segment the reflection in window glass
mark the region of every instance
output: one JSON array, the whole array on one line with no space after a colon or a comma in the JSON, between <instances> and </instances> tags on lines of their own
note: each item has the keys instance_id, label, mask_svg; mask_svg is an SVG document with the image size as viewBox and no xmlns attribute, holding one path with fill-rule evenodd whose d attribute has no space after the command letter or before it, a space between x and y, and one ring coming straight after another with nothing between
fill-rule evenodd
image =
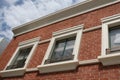
<instances>
[{"instance_id":1,"label":"reflection in window glass","mask_svg":"<svg viewBox=\"0 0 120 80\"><path fill-rule=\"evenodd\" d=\"M110 46L111 48L120 47L120 26L115 26L117 27L110 28L109 31L110 44Z\"/></svg>"},{"instance_id":2,"label":"reflection in window glass","mask_svg":"<svg viewBox=\"0 0 120 80\"><path fill-rule=\"evenodd\" d=\"M76 37L71 37L69 38L68 38L61 40L56 41L55 47L51 57L51 62L55 62L59 61L70 60L72 58L72 54L74 46L75 40Z\"/></svg>"}]
</instances>

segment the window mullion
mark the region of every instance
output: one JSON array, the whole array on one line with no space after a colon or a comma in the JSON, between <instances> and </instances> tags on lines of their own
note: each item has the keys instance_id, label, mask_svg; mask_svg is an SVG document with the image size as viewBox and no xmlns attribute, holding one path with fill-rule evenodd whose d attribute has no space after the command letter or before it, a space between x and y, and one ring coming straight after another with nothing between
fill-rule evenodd
<instances>
[{"instance_id":1,"label":"window mullion","mask_svg":"<svg viewBox=\"0 0 120 80\"><path fill-rule=\"evenodd\" d=\"M26 54L27 56L28 48L26 48L24 52L26 52L22 54L24 54L23 59L25 59Z\"/></svg>"},{"instance_id":2,"label":"window mullion","mask_svg":"<svg viewBox=\"0 0 120 80\"><path fill-rule=\"evenodd\" d=\"M66 39L65 42L65 44L62 55L61 56L62 59L65 52L66 47L68 39Z\"/></svg>"}]
</instances>

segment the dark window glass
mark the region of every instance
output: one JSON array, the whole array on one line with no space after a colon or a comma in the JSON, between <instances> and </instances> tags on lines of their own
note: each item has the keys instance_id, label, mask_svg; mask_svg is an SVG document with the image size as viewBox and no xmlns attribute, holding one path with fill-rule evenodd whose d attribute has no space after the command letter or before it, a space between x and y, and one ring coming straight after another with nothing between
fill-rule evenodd
<instances>
[{"instance_id":1,"label":"dark window glass","mask_svg":"<svg viewBox=\"0 0 120 80\"><path fill-rule=\"evenodd\" d=\"M32 46L31 46L29 47L28 47L21 49L18 51L18 55L17 56L11 64L6 68L7 70L10 69L20 68L24 67L25 62L32 48Z\"/></svg>"},{"instance_id":2,"label":"dark window glass","mask_svg":"<svg viewBox=\"0 0 120 80\"><path fill-rule=\"evenodd\" d=\"M116 48L120 47L120 26L115 26L117 27L110 28L109 31L109 38L110 48Z\"/></svg>"},{"instance_id":3,"label":"dark window glass","mask_svg":"<svg viewBox=\"0 0 120 80\"><path fill-rule=\"evenodd\" d=\"M62 61L69 60L73 59L73 55L72 55L75 42L75 38L77 37L71 37L69 38L68 38L61 40L56 41L56 43L52 54L50 59L46 60L45 64L46 63L50 63Z\"/></svg>"}]
</instances>

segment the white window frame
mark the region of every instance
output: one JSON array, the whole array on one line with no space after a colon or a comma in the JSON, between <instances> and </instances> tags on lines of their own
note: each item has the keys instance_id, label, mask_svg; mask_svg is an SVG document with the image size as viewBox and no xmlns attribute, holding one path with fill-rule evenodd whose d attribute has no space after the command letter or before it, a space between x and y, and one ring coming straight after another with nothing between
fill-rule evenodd
<instances>
[{"instance_id":1,"label":"white window frame","mask_svg":"<svg viewBox=\"0 0 120 80\"><path fill-rule=\"evenodd\" d=\"M79 62L78 57L80 46L81 39L82 33L83 25L84 24L80 25L69 28L54 32L53 35L53 36L49 44L48 48L41 64L41 65L38 66L38 69L40 73L56 72L61 71L72 70L76 69L77 65L78 67ZM76 36L75 44L74 47L73 52L72 54L74 55L74 59L73 60L63 61L57 62L46 64L45 63L45 59L46 61L49 57L55 45L56 40L59 40L71 37L73 36Z\"/></svg>"},{"instance_id":2,"label":"white window frame","mask_svg":"<svg viewBox=\"0 0 120 80\"><path fill-rule=\"evenodd\" d=\"M19 43L19 44L16 50L10 60L6 66L3 71L0 71L1 76L3 77L7 77L20 76L24 75L25 72L31 58L39 42L40 38L41 37L35 37L37 38L30 39ZM6 70L7 66L9 66L10 65L13 60L14 62L13 58L14 60L16 56L17 58L18 52L20 49L23 49L30 46L32 46L32 48L25 62L25 63L24 67L20 68Z\"/></svg>"},{"instance_id":3,"label":"white window frame","mask_svg":"<svg viewBox=\"0 0 120 80\"><path fill-rule=\"evenodd\" d=\"M120 25L120 14L117 14L115 15L103 18L102 21L102 41L101 50L101 54L102 55L98 56L99 61L105 66L110 65L120 64L120 59L119 61L120 57L120 52L115 52L110 54L106 54L106 49L110 48L109 45L109 28L111 27L115 27L119 25Z\"/></svg>"}]
</instances>

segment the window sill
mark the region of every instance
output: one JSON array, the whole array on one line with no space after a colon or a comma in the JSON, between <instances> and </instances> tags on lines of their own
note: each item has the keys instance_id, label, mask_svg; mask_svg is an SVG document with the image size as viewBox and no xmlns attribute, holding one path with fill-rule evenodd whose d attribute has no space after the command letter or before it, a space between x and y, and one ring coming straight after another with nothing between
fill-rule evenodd
<instances>
[{"instance_id":1,"label":"window sill","mask_svg":"<svg viewBox=\"0 0 120 80\"><path fill-rule=\"evenodd\" d=\"M113 52L113 53L105 55L98 56L99 61L105 66L110 65L120 64L120 51L119 53L117 52Z\"/></svg>"},{"instance_id":2,"label":"window sill","mask_svg":"<svg viewBox=\"0 0 120 80\"><path fill-rule=\"evenodd\" d=\"M70 61L60 62L48 64L40 65L38 67L39 72L42 73L56 72L61 71L73 70L77 68L76 67L79 65L79 61L77 60L74 60Z\"/></svg>"},{"instance_id":3,"label":"window sill","mask_svg":"<svg viewBox=\"0 0 120 80\"><path fill-rule=\"evenodd\" d=\"M24 75L25 71L26 71L25 68L20 68L18 69L6 70L0 71L0 75L3 77L9 77L20 76Z\"/></svg>"}]
</instances>

